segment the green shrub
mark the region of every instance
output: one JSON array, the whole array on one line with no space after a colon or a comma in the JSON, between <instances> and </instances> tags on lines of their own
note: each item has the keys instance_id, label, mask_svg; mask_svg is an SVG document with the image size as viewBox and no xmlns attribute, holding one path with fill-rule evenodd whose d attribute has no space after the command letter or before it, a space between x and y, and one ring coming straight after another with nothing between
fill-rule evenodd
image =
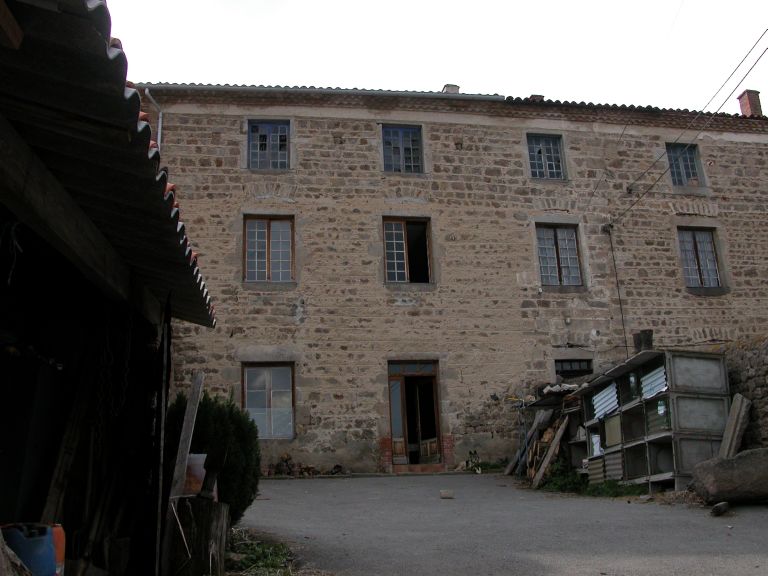
<instances>
[{"instance_id":1,"label":"green shrub","mask_svg":"<svg viewBox=\"0 0 768 576\"><path fill-rule=\"evenodd\" d=\"M542 489L555 492L569 492L581 494L587 489L587 479L571 468L565 460L561 458L555 461L551 466L549 475L542 485Z\"/></svg>"},{"instance_id":2,"label":"green shrub","mask_svg":"<svg viewBox=\"0 0 768 576\"><path fill-rule=\"evenodd\" d=\"M209 396L206 392L200 401L197 413L190 451L194 453L207 453L209 457L223 463L217 481L218 496L220 501L228 503L230 507L230 521L232 525L236 524L253 501L257 493L260 473L260 455L257 428L250 416L231 401ZM169 407L166 420L165 455L175 455L177 451L187 400L181 393ZM172 456L166 458L166 478L170 480L173 468Z\"/></svg>"}]
</instances>

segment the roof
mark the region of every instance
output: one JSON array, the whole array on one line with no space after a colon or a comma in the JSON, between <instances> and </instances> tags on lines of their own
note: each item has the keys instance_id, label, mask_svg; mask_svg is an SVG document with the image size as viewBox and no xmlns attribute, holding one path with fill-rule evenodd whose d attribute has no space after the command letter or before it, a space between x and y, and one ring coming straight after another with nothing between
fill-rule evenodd
<instances>
[{"instance_id":1,"label":"roof","mask_svg":"<svg viewBox=\"0 0 768 576\"><path fill-rule=\"evenodd\" d=\"M140 94L126 82L127 61L119 43L110 39L111 20L105 4L97 0L7 0L7 5L24 36L17 50L0 45L0 118L5 118L108 241L128 268L132 281L144 286L163 304L170 294L172 315L176 318L207 326L215 325L211 300L180 214L174 185L169 182L167 170L161 167L158 149L151 139L151 129L140 109Z\"/></svg>"},{"instance_id":2,"label":"roof","mask_svg":"<svg viewBox=\"0 0 768 576\"><path fill-rule=\"evenodd\" d=\"M510 106L520 105L544 108L574 108L588 110L605 110L641 112L659 114L698 115L697 110L661 108L649 105L632 105L552 100L539 95L524 97L505 96L497 94L480 94L448 93L433 91L407 91L330 87L226 84L180 83L150 83L138 82L137 87L163 91L216 92L262 93L260 94L276 93L302 95L343 95L369 97L395 97L423 99L428 98L439 100L502 102ZM748 117L737 114L704 112L700 116L726 118L739 118L765 121L766 117Z\"/></svg>"}]
</instances>

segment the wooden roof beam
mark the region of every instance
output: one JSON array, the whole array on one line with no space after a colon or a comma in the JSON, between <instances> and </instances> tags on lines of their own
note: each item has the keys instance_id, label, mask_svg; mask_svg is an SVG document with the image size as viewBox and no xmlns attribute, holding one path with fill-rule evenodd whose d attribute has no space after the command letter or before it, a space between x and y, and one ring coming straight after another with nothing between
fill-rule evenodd
<instances>
[{"instance_id":1,"label":"wooden roof beam","mask_svg":"<svg viewBox=\"0 0 768 576\"><path fill-rule=\"evenodd\" d=\"M17 217L62 253L90 280L111 297L130 301L132 293L130 272L114 248L63 187L49 171L5 118L0 115L0 198Z\"/></svg>"},{"instance_id":2,"label":"wooden roof beam","mask_svg":"<svg viewBox=\"0 0 768 576\"><path fill-rule=\"evenodd\" d=\"M0 0L0 45L16 50L20 48L23 37L23 33L18 23L8 7L5 0Z\"/></svg>"}]
</instances>

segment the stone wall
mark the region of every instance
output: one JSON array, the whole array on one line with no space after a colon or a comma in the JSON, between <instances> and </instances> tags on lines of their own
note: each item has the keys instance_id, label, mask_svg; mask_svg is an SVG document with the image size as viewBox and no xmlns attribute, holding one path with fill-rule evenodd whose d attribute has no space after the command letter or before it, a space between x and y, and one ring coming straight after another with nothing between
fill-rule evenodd
<instances>
[{"instance_id":1,"label":"stone wall","mask_svg":"<svg viewBox=\"0 0 768 576\"><path fill-rule=\"evenodd\" d=\"M723 350L726 355L726 363L729 373L729 381L732 394L739 393L752 401L749 423L742 441L742 449L768 447L768 339L760 338L755 338L724 346Z\"/></svg>"},{"instance_id":2,"label":"stone wall","mask_svg":"<svg viewBox=\"0 0 768 576\"><path fill-rule=\"evenodd\" d=\"M679 134L679 128L653 125L653 116L623 127L617 111L612 121L586 120L563 109L516 116L495 109L453 112L423 101L419 108L391 108L367 100L341 108L297 103L265 106L242 95L173 98L153 90L163 109L162 158L177 185L182 217L194 240L216 308L218 327L213 331L183 324L176 325L177 386L188 384L192 370L204 369L209 388L241 401L243 362L291 362L295 369L295 439L262 442L265 463L289 451L295 460L325 468L339 463L354 470L388 469L389 408L387 366L391 360L437 360L440 423L444 447L452 446L457 461L476 448L484 461L513 455L518 431L511 399L554 380L554 358L588 358L598 368L626 357L624 334L653 328L655 345L701 349L715 342L766 335L768 224L768 136L752 132L705 132L697 141L706 187L675 189L667 175L627 213L627 209L667 165L662 161L628 193L627 188ZM284 285L242 281L243 219L246 214L290 215L295 222L295 281ZM382 218L386 216L429 218L432 283L395 285L384 282ZM585 286L567 290L540 286L535 231L537 222L576 224ZM675 228L685 225L715 228L726 290L702 296L684 288ZM247 120L266 117L291 120L292 168L281 172L257 172L246 168ZM409 175L382 172L381 122L422 125L426 173ZM526 136L526 132L562 134L567 175L564 181L532 179L528 166ZM615 256L603 226L611 221ZM622 298L617 295L614 255Z\"/></svg>"}]
</instances>

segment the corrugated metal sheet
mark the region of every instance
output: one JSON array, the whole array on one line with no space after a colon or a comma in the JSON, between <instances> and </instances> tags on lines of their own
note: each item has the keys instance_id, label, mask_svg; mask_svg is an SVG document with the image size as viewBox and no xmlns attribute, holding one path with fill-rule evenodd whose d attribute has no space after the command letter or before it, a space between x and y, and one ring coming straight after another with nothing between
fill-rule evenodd
<instances>
[{"instance_id":1,"label":"corrugated metal sheet","mask_svg":"<svg viewBox=\"0 0 768 576\"><path fill-rule=\"evenodd\" d=\"M665 368L662 366L641 377L642 396L644 400L652 397L667 389L667 381Z\"/></svg>"},{"instance_id":2,"label":"corrugated metal sheet","mask_svg":"<svg viewBox=\"0 0 768 576\"><path fill-rule=\"evenodd\" d=\"M612 453L604 455L604 467L605 471L604 474L606 479L613 480L619 480L623 479L623 470L622 451Z\"/></svg>"},{"instance_id":3,"label":"corrugated metal sheet","mask_svg":"<svg viewBox=\"0 0 768 576\"><path fill-rule=\"evenodd\" d=\"M671 428L669 402L668 398L659 398L648 403L646 407L646 423L648 435L670 430Z\"/></svg>"},{"instance_id":4,"label":"corrugated metal sheet","mask_svg":"<svg viewBox=\"0 0 768 576\"><path fill-rule=\"evenodd\" d=\"M592 399L595 417L599 418L617 409L618 407L618 397L615 383L612 383L603 390L595 395Z\"/></svg>"},{"instance_id":5,"label":"corrugated metal sheet","mask_svg":"<svg viewBox=\"0 0 768 576\"><path fill-rule=\"evenodd\" d=\"M85 0L29 0L24 2L8 1L8 7L25 33L19 50L10 50L0 46L0 113L26 142L49 171L109 242L130 269L137 288L146 288L162 305L171 294L171 309L173 317L207 326L215 325L213 305L180 214L174 186L168 182L167 170L161 168L159 153L145 115L140 113L140 96L126 81L127 60L118 42L110 37L110 16L105 3Z\"/></svg>"},{"instance_id":6,"label":"corrugated metal sheet","mask_svg":"<svg viewBox=\"0 0 768 576\"><path fill-rule=\"evenodd\" d=\"M604 470L604 465L603 458L597 458L588 462L588 476L590 485L603 483L605 479Z\"/></svg>"}]
</instances>

